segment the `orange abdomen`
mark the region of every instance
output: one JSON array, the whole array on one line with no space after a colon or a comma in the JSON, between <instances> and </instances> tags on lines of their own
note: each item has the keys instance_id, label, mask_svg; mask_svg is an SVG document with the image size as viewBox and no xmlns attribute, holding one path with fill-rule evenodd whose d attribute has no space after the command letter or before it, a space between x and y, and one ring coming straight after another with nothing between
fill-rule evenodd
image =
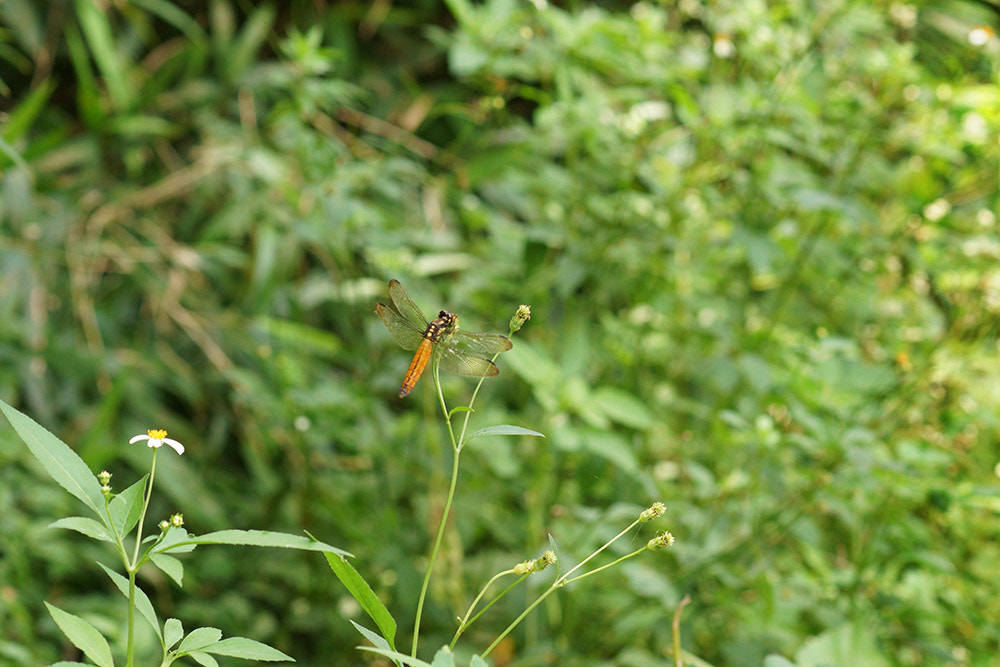
<instances>
[{"instance_id":1,"label":"orange abdomen","mask_svg":"<svg viewBox=\"0 0 1000 667\"><path fill-rule=\"evenodd\" d=\"M399 395L400 398L407 396L414 387L421 376L426 366L431 354L433 347L431 340L424 338L419 345L404 378Z\"/></svg>"}]
</instances>

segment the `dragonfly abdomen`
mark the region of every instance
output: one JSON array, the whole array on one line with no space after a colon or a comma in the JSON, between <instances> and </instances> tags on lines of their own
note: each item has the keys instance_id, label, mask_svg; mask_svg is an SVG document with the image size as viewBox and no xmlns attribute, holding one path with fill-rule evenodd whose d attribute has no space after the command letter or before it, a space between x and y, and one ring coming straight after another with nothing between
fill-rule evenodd
<instances>
[{"instance_id":1,"label":"dragonfly abdomen","mask_svg":"<svg viewBox=\"0 0 1000 667\"><path fill-rule=\"evenodd\" d=\"M446 331L454 327L458 317L447 311L442 310L436 318L428 324L423 334L423 338L418 347L405 376L399 394L400 399L407 396L421 376L430 358L433 348L433 344L437 342Z\"/></svg>"}]
</instances>

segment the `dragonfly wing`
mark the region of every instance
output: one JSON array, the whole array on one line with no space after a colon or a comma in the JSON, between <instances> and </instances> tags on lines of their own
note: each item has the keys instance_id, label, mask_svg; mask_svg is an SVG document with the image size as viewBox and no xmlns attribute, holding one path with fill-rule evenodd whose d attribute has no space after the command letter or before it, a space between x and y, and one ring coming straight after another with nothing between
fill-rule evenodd
<instances>
[{"instance_id":1,"label":"dragonfly wing","mask_svg":"<svg viewBox=\"0 0 1000 667\"><path fill-rule=\"evenodd\" d=\"M417 348L423 339L423 332L417 330L397 312L390 307L379 302L376 307L376 312L387 328L394 339L403 349L410 350Z\"/></svg>"},{"instance_id":2,"label":"dragonfly wing","mask_svg":"<svg viewBox=\"0 0 1000 667\"><path fill-rule=\"evenodd\" d=\"M440 368L448 372L458 375L472 377L492 377L497 375L499 371L496 365L488 359L468 352L460 352L454 348L440 343L435 345L435 351L440 359Z\"/></svg>"},{"instance_id":3,"label":"dragonfly wing","mask_svg":"<svg viewBox=\"0 0 1000 667\"><path fill-rule=\"evenodd\" d=\"M446 342L451 346L461 351L469 351L480 355L489 356L507 351L512 348L512 343L508 337L500 334L471 332L459 329L452 333Z\"/></svg>"},{"instance_id":4,"label":"dragonfly wing","mask_svg":"<svg viewBox=\"0 0 1000 667\"><path fill-rule=\"evenodd\" d=\"M398 314L411 325L411 328L416 329L422 332L426 329L428 322L416 304L412 301L399 281L394 279L389 282L388 288L389 294Z\"/></svg>"}]
</instances>

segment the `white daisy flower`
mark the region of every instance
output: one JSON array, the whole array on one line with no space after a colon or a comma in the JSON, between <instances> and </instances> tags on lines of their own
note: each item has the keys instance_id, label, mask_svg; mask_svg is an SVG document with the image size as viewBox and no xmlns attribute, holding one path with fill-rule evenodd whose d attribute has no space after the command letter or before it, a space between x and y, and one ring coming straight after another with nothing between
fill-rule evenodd
<instances>
[{"instance_id":1,"label":"white daisy flower","mask_svg":"<svg viewBox=\"0 0 1000 667\"><path fill-rule=\"evenodd\" d=\"M147 446L151 448L159 448L164 444L166 444L175 450L179 455L184 453L185 449L181 443L175 440L166 437L168 433L162 429L149 429L147 433L134 436L129 440L129 444L133 444L140 441L147 441Z\"/></svg>"}]
</instances>

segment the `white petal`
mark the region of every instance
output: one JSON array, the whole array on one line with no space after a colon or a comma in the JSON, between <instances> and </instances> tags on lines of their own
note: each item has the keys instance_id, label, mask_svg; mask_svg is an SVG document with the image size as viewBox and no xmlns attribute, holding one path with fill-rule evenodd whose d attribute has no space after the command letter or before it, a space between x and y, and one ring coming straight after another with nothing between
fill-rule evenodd
<instances>
[{"instance_id":1,"label":"white petal","mask_svg":"<svg viewBox=\"0 0 1000 667\"><path fill-rule=\"evenodd\" d=\"M141 434L133 437L129 440L129 444L133 444L140 441L145 440L149 440L150 436L147 434Z\"/></svg>"},{"instance_id":2,"label":"white petal","mask_svg":"<svg viewBox=\"0 0 1000 667\"><path fill-rule=\"evenodd\" d=\"M162 439L153 438L149 438L147 445L150 448L160 448L163 443Z\"/></svg>"},{"instance_id":3,"label":"white petal","mask_svg":"<svg viewBox=\"0 0 1000 667\"><path fill-rule=\"evenodd\" d=\"M179 455L183 454L185 450L184 446L179 442L175 440L168 438L163 438L162 442L173 448L177 453Z\"/></svg>"}]
</instances>

